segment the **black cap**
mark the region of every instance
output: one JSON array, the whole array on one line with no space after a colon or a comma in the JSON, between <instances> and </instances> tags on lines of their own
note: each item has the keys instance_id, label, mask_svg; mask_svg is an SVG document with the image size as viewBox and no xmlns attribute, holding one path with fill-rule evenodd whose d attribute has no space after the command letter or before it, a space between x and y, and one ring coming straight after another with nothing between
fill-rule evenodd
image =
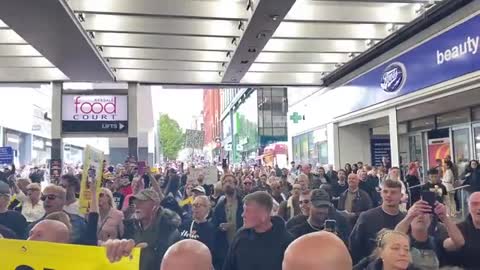
<instances>
[{"instance_id":1,"label":"black cap","mask_svg":"<svg viewBox=\"0 0 480 270\"><path fill-rule=\"evenodd\" d=\"M312 206L316 208L325 207L331 207L332 205L328 192L323 189L313 189L311 193L311 202Z\"/></svg>"}]
</instances>

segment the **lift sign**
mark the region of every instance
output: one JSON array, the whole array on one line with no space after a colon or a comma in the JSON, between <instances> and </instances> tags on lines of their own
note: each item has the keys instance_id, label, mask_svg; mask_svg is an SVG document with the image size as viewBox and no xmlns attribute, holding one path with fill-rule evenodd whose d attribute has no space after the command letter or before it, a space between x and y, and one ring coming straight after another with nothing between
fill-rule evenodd
<instances>
[{"instance_id":1,"label":"lift sign","mask_svg":"<svg viewBox=\"0 0 480 270\"><path fill-rule=\"evenodd\" d=\"M64 95L63 98L62 112L63 120L68 121L126 121L128 116L127 111L127 96L91 96L87 95L83 96Z\"/></svg>"}]
</instances>

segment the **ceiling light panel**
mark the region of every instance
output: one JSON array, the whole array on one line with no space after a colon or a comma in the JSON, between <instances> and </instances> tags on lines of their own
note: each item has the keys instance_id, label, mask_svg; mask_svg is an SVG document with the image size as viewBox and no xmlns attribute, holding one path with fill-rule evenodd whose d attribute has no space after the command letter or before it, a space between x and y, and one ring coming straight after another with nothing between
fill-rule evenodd
<instances>
[{"instance_id":1,"label":"ceiling light panel","mask_svg":"<svg viewBox=\"0 0 480 270\"><path fill-rule=\"evenodd\" d=\"M106 46L125 47L161 48L172 49L210 50L229 51L234 49L234 46L231 42L231 38L207 37L181 36L154 35L150 34L136 34L114 33L97 33L94 41L96 45Z\"/></svg>"},{"instance_id":2,"label":"ceiling light panel","mask_svg":"<svg viewBox=\"0 0 480 270\"><path fill-rule=\"evenodd\" d=\"M0 44L27 44L27 42L11 29L0 29Z\"/></svg>"},{"instance_id":3,"label":"ceiling light panel","mask_svg":"<svg viewBox=\"0 0 480 270\"><path fill-rule=\"evenodd\" d=\"M113 14L113 13L139 15L179 17L187 17L209 19L248 20L248 14L246 10L245 0L239 1L203 1L181 0L134 0L104 0L100 1L96 0L69 0L68 3L72 9L77 12Z\"/></svg>"},{"instance_id":4,"label":"ceiling light panel","mask_svg":"<svg viewBox=\"0 0 480 270\"><path fill-rule=\"evenodd\" d=\"M347 53L292 53L270 52L262 52L256 60L255 62L260 63L332 63L345 62L349 60Z\"/></svg>"},{"instance_id":5,"label":"ceiling light panel","mask_svg":"<svg viewBox=\"0 0 480 270\"><path fill-rule=\"evenodd\" d=\"M226 37L237 37L241 34L238 28L238 22L233 21L219 20L186 19L180 18L168 18L137 16L111 15L95 14L87 14L83 26L87 31L104 32L142 33L164 34L171 35L213 36Z\"/></svg>"},{"instance_id":6,"label":"ceiling light panel","mask_svg":"<svg viewBox=\"0 0 480 270\"><path fill-rule=\"evenodd\" d=\"M53 64L43 57L3 57L0 61L0 68L8 68L8 67L12 68L23 67L27 68L30 67L34 68L45 67L50 67L48 68L54 67Z\"/></svg>"},{"instance_id":7,"label":"ceiling light panel","mask_svg":"<svg viewBox=\"0 0 480 270\"><path fill-rule=\"evenodd\" d=\"M103 52L103 56L107 58L122 58L145 59L170 60L197 61L222 62L226 61L226 55L224 52L212 51L204 51L182 50L149 49L131 48L105 47Z\"/></svg>"},{"instance_id":8,"label":"ceiling light panel","mask_svg":"<svg viewBox=\"0 0 480 270\"><path fill-rule=\"evenodd\" d=\"M365 42L362 40L310 40L288 39L271 39L267 44L264 49L264 51L269 52L347 52L363 52L366 48Z\"/></svg>"},{"instance_id":9,"label":"ceiling light panel","mask_svg":"<svg viewBox=\"0 0 480 270\"><path fill-rule=\"evenodd\" d=\"M175 70L182 71L180 70L193 71L223 71L222 63L210 62L198 62L176 61L154 60L148 60L126 59L110 59L109 63L111 67L119 69L147 69L170 70Z\"/></svg>"},{"instance_id":10,"label":"ceiling light panel","mask_svg":"<svg viewBox=\"0 0 480 270\"><path fill-rule=\"evenodd\" d=\"M41 56L41 54L30 45L1 45L0 43L0 56Z\"/></svg>"},{"instance_id":11,"label":"ceiling light panel","mask_svg":"<svg viewBox=\"0 0 480 270\"><path fill-rule=\"evenodd\" d=\"M137 81L149 83L177 84L216 84L220 83L221 78L218 74L218 72L208 72L186 71L182 72L174 71L147 70L118 69L116 73L117 79L119 81Z\"/></svg>"},{"instance_id":12,"label":"ceiling light panel","mask_svg":"<svg viewBox=\"0 0 480 270\"><path fill-rule=\"evenodd\" d=\"M342 24L320 23L310 23L288 22L282 22L272 37L277 38L326 39L363 39L367 38L376 39L384 39L389 33L383 24L358 24L346 23Z\"/></svg>"},{"instance_id":13,"label":"ceiling light panel","mask_svg":"<svg viewBox=\"0 0 480 270\"><path fill-rule=\"evenodd\" d=\"M416 16L412 12L411 5L406 5L400 6L396 3L380 3L364 4L369 1L358 1L358 3L351 1L320 1L316 3L313 1L297 1L284 20L289 21L305 21L328 22L334 22L339 23L343 22L358 23L397 23L404 24L413 20Z\"/></svg>"},{"instance_id":14,"label":"ceiling light panel","mask_svg":"<svg viewBox=\"0 0 480 270\"><path fill-rule=\"evenodd\" d=\"M312 73L329 72L335 69L335 64L290 64L292 63L284 64L276 64L258 63L254 63L249 70L251 72L299 72L299 73L303 72Z\"/></svg>"}]
</instances>

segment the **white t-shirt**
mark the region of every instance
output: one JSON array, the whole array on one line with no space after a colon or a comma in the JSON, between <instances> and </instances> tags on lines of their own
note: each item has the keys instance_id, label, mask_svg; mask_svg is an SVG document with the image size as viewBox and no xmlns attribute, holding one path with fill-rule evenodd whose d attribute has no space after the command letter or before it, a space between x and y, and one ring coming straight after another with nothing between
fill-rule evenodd
<instances>
[{"instance_id":1,"label":"white t-shirt","mask_svg":"<svg viewBox=\"0 0 480 270\"><path fill-rule=\"evenodd\" d=\"M79 201L78 198L75 202L68 205L65 205L63 209L64 209L64 211L70 214L80 215L79 208Z\"/></svg>"}]
</instances>

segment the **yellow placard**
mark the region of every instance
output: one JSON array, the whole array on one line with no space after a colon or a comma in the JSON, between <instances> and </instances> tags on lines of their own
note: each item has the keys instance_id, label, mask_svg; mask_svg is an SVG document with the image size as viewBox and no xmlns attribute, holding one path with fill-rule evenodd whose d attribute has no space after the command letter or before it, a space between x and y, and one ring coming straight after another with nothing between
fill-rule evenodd
<instances>
[{"instance_id":1,"label":"yellow placard","mask_svg":"<svg viewBox=\"0 0 480 270\"><path fill-rule=\"evenodd\" d=\"M136 248L132 253L132 257L124 258L120 262L110 263L106 256L106 249L102 247L61 244L33 241L25 241L5 239L0 239L0 269L3 270L100 270L139 270L140 249Z\"/></svg>"},{"instance_id":2,"label":"yellow placard","mask_svg":"<svg viewBox=\"0 0 480 270\"><path fill-rule=\"evenodd\" d=\"M96 184L97 188L97 197L100 192L100 188L103 174L103 167L104 153L101 151L96 149L89 145L87 145L84 152L84 159L82 175L80 193L79 199L80 209L79 209L81 214L86 214L89 208L91 200L90 184Z\"/></svg>"}]
</instances>

